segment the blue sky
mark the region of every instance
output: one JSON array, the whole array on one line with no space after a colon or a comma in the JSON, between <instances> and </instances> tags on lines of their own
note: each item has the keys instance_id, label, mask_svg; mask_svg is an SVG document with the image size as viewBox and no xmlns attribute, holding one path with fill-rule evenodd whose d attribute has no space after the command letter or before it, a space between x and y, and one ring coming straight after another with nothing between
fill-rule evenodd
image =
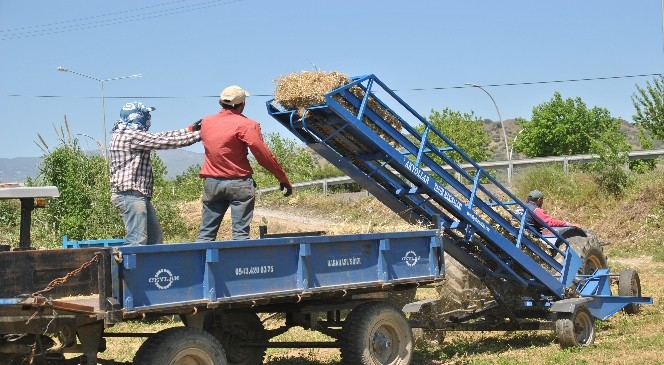
<instances>
[{"instance_id":1,"label":"blue sky","mask_svg":"<svg viewBox=\"0 0 664 365\"><path fill-rule=\"evenodd\" d=\"M522 117L529 119L534 106L550 100L556 90L564 97L580 97L587 105L607 108L613 116L631 120L634 113L631 98L637 84L642 86L654 76L623 77L664 73L664 43L662 39L662 2L653 0L628 1L564 0L554 2L517 0L478 1L294 0L268 1L251 0L223 1L197 0L178 1L0 0L0 126L0 158L42 156L42 152L35 144L39 132L51 147L58 142L52 126L61 127L66 114L72 133L91 137L78 136L85 149L96 149L94 140L103 141L101 83L74 74L55 71L60 66L101 79L143 74L141 79L125 79L105 82L106 130L110 130L125 101L138 100L155 107L151 132L183 128L195 120L218 111L217 96L224 87L236 83L252 93L244 114L261 123L264 133L277 132L290 139L291 135L266 113L265 102L271 98L276 77L305 70L339 71L351 75L375 74L423 116L446 107L498 121L497 112L489 97L478 88L464 87L467 82L482 85L522 84L510 86L486 86L500 109L503 119ZM550 81L609 78L605 80L538 83ZM200 144L187 149L202 153Z\"/></svg>"}]
</instances>

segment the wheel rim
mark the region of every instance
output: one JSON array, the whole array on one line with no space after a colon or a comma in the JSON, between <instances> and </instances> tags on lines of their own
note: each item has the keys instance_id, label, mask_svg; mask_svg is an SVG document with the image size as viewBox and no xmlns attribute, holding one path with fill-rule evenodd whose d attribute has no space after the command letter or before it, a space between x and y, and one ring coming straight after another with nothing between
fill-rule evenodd
<instances>
[{"instance_id":1,"label":"wheel rim","mask_svg":"<svg viewBox=\"0 0 664 365\"><path fill-rule=\"evenodd\" d=\"M397 357L400 345L398 333L395 328L387 325L380 325L375 331L372 337L371 351L372 357L382 364L389 364Z\"/></svg>"},{"instance_id":2,"label":"wheel rim","mask_svg":"<svg viewBox=\"0 0 664 365\"><path fill-rule=\"evenodd\" d=\"M603 268L603 266L600 260L597 256L591 255L587 258L587 260L584 269L584 270L583 274L590 275L594 273L597 269L599 269Z\"/></svg>"},{"instance_id":3,"label":"wheel rim","mask_svg":"<svg viewBox=\"0 0 664 365\"><path fill-rule=\"evenodd\" d=\"M582 346L587 345L591 339L593 335L594 328L593 327L593 322L590 314L585 311L579 311L574 320L574 331L577 343Z\"/></svg>"},{"instance_id":4,"label":"wheel rim","mask_svg":"<svg viewBox=\"0 0 664 365\"><path fill-rule=\"evenodd\" d=\"M181 351L176 354L173 358L169 365L213 365L214 363L213 359L205 352L200 349L193 348L189 348Z\"/></svg>"}]
</instances>

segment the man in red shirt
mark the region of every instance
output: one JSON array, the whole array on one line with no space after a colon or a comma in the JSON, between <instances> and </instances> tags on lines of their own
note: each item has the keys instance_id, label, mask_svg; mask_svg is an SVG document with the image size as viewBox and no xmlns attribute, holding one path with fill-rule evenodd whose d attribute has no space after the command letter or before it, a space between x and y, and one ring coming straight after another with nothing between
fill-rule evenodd
<instances>
[{"instance_id":1,"label":"man in red shirt","mask_svg":"<svg viewBox=\"0 0 664 365\"><path fill-rule=\"evenodd\" d=\"M252 178L253 172L248 159L249 150L253 155L259 164L273 174L279 182L285 196L292 195L292 186L282 167L264 142L259 124L241 114L245 106L245 98L251 95L238 86L233 85L226 88L221 92L219 102L223 109L219 113L205 117L200 123L200 135L205 151L205 159L199 175L205 182L202 200L202 220L197 241L215 241L224 213L230 208L231 213L233 240L249 239L250 225L253 217L256 184Z\"/></svg>"},{"instance_id":2,"label":"man in red shirt","mask_svg":"<svg viewBox=\"0 0 664 365\"><path fill-rule=\"evenodd\" d=\"M544 226L540 223L543 222L550 227L570 227L575 225L568 222L556 219L546 214L542 207L544 196L542 192L538 190L534 190L529 193L525 205L534 212L538 219L535 219L530 213L526 218L526 224L531 225L541 232Z\"/></svg>"}]
</instances>

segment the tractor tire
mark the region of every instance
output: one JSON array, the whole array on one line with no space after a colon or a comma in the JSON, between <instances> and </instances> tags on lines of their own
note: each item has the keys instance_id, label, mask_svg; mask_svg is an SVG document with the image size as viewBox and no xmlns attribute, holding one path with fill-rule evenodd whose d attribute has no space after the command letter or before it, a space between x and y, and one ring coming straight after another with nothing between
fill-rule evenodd
<instances>
[{"instance_id":1,"label":"tractor tire","mask_svg":"<svg viewBox=\"0 0 664 365\"><path fill-rule=\"evenodd\" d=\"M620 272L618 286L619 296L624 296L641 297L641 290L640 279L638 274L635 270L631 269L627 269ZM636 314L640 312L640 305L632 303L624 307L623 310L626 314Z\"/></svg>"},{"instance_id":2,"label":"tractor tire","mask_svg":"<svg viewBox=\"0 0 664 365\"><path fill-rule=\"evenodd\" d=\"M445 274L446 280L439 284L436 288L439 295L440 306L439 311L444 312L459 309L483 308L484 302L494 299L492 294L479 278L473 274L456 260L445 253Z\"/></svg>"},{"instance_id":3,"label":"tractor tire","mask_svg":"<svg viewBox=\"0 0 664 365\"><path fill-rule=\"evenodd\" d=\"M581 236L574 236L566 238L574 251L582 258L583 262L578 274L585 275L589 275L593 274L595 270L608 267L607 261L607 257L604 253L603 248L594 233L587 231L587 237Z\"/></svg>"},{"instance_id":4,"label":"tractor tire","mask_svg":"<svg viewBox=\"0 0 664 365\"><path fill-rule=\"evenodd\" d=\"M428 314L422 313L418 313L419 316L426 317L434 317L439 314L461 309L482 309L486 302L492 301L493 297L490 291L477 276L473 274L456 260L447 254L445 254L445 280L436 286L438 297L432 313ZM417 346L421 347L428 346L440 346L444 341L446 335L444 330L418 328L413 331L415 341Z\"/></svg>"}]
</instances>

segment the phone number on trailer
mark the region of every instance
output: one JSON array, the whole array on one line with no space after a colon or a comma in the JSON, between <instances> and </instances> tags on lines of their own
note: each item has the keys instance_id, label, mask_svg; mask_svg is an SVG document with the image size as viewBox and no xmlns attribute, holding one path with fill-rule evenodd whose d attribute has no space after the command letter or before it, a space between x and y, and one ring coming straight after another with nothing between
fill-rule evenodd
<instances>
[{"instance_id":1,"label":"phone number on trailer","mask_svg":"<svg viewBox=\"0 0 664 365\"><path fill-rule=\"evenodd\" d=\"M272 273L274 272L274 268L271 264L266 266L259 266L245 267L241 267L235 268L235 276L250 275L263 274L268 273Z\"/></svg>"}]
</instances>

